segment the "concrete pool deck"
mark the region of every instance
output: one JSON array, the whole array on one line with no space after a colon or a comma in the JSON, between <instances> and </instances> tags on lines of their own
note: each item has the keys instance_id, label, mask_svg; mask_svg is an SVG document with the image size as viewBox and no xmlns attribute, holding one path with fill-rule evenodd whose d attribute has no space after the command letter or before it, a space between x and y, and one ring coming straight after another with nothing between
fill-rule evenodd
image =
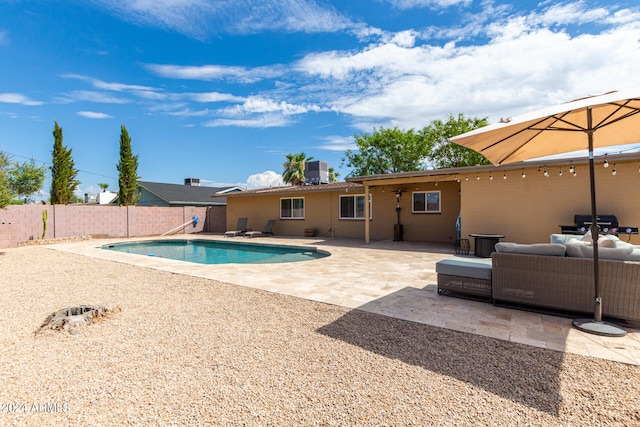
<instances>
[{"instance_id":1,"label":"concrete pool deck","mask_svg":"<svg viewBox=\"0 0 640 427\"><path fill-rule=\"evenodd\" d=\"M636 365L640 365L640 329L625 326L629 334L622 338L611 338L583 333L572 327L570 318L542 314L494 306L488 303L438 295L435 262L453 255L453 245L429 243L383 241L365 245L359 240L344 239L267 237L247 239L243 237L225 238L219 235L194 234L172 236L171 239L212 239L253 243L263 243L312 246L332 253L330 257L304 262L280 264L244 264L208 265L189 263L156 257L142 256L103 250L100 246L116 242L150 240L146 238L122 239L97 239L50 245L51 249L181 274L195 276L335 305L366 311L396 318L533 346Z\"/></svg>"}]
</instances>

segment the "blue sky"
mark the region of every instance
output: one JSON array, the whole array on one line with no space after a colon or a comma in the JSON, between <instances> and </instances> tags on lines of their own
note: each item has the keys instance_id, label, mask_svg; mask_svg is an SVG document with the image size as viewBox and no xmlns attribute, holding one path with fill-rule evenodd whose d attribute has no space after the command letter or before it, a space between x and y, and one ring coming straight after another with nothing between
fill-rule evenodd
<instances>
[{"instance_id":1,"label":"blue sky","mask_svg":"<svg viewBox=\"0 0 640 427\"><path fill-rule=\"evenodd\" d=\"M181 183L188 177L201 178L203 185L240 185L254 188L278 184L285 155L301 151L336 168L343 179L350 171L340 163L346 149L353 148L353 135L380 127L421 128L452 113L489 118L489 122L584 96L640 87L640 8L635 0L540 1L396 0L92 0L38 1L0 0L0 149L19 161L32 159L48 165L51 159L53 120L63 128L65 146L71 148L81 183L79 193L98 192L98 183L105 182L116 192L120 126L125 124L132 139L133 152L140 155L139 175L146 181Z\"/></svg>"}]
</instances>

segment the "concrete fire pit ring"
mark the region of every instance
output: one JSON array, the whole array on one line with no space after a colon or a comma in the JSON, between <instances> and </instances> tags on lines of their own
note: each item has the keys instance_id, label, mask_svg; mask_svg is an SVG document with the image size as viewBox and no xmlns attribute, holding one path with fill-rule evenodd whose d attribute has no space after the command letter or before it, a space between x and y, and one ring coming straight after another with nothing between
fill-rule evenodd
<instances>
[{"instance_id":1,"label":"concrete fire pit ring","mask_svg":"<svg viewBox=\"0 0 640 427\"><path fill-rule=\"evenodd\" d=\"M80 305L59 310L49 315L45 320L36 333L40 333L46 330L64 330L71 334L78 334L77 327L91 324L106 317L111 313L121 309L109 309L104 306Z\"/></svg>"}]
</instances>

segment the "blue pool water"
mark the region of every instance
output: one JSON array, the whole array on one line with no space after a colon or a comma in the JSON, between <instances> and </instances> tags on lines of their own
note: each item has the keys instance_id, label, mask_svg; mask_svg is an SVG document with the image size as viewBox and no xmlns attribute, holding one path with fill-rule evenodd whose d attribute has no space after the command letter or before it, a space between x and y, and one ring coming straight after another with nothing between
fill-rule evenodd
<instances>
[{"instance_id":1,"label":"blue pool water","mask_svg":"<svg viewBox=\"0 0 640 427\"><path fill-rule=\"evenodd\" d=\"M331 254L308 247L300 247L246 243L203 240L158 240L150 241L104 245L103 249L135 254L166 258L204 264L253 264L296 262L323 258Z\"/></svg>"}]
</instances>

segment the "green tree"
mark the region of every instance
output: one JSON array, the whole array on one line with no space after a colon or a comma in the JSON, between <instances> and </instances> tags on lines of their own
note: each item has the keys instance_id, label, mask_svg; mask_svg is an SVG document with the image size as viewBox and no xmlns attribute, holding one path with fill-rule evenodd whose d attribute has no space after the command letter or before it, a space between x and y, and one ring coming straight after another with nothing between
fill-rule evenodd
<instances>
[{"instance_id":1,"label":"green tree","mask_svg":"<svg viewBox=\"0 0 640 427\"><path fill-rule=\"evenodd\" d=\"M450 138L487 125L487 118L467 118L461 113L456 117L450 115L446 121L438 120L433 120L430 125L424 128L421 132L424 140L430 151L428 157L429 163L436 168L447 168L488 164L490 163L484 156L472 150L449 141Z\"/></svg>"},{"instance_id":2,"label":"green tree","mask_svg":"<svg viewBox=\"0 0 640 427\"><path fill-rule=\"evenodd\" d=\"M51 193L50 195L52 204L66 204L70 202L73 196L74 191L80 183L77 179L78 170L75 168L71 149L67 149L63 144L63 138L62 129L56 121L52 132L54 137L54 146L52 155L51 178Z\"/></svg>"},{"instance_id":3,"label":"green tree","mask_svg":"<svg viewBox=\"0 0 640 427\"><path fill-rule=\"evenodd\" d=\"M0 208L3 209L11 202L12 198L12 193L9 186L9 177L8 168L10 164L10 159L8 155L0 150Z\"/></svg>"},{"instance_id":4,"label":"green tree","mask_svg":"<svg viewBox=\"0 0 640 427\"><path fill-rule=\"evenodd\" d=\"M109 186L109 184L105 183L98 183L98 186L102 189L103 193L104 191L105 193Z\"/></svg>"},{"instance_id":5,"label":"green tree","mask_svg":"<svg viewBox=\"0 0 640 427\"><path fill-rule=\"evenodd\" d=\"M117 165L117 169L119 173L118 181L119 185L118 200L120 206L134 205L136 201L141 197L138 191L138 181L140 178L137 171L139 155L133 155L131 145L131 139L125 126L121 125L120 148L120 157Z\"/></svg>"},{"instance_id":6,"label":"green tree","mask_svg":"<svg viewBox=\"0 0 640 427\"><path fill-rule=\"evenodd\" d=\"M41 190L44 183L46 172L46 166L37 166L34 159L30 161L21 163L15 162L9 170L9 186L12 192L22 199L25 199L30 195Z\"/></svg>"},{"instance_id":7,"label":"green tree","mask_svg":"<svg viewBox=\"0 0 640 427\"><path fill-rule=\"evenodd\" d=\"M302 152L301 153L289 154L285 155L286 161L283 165L284 170L282 176L284 182L294 185L299 185L304 183L305 179L305 163L312 160L314 157L306 157L306 153Z\"/></svg>"},{"instance_id":8,"label":"green tree","mask_svg":"<svg viewBox=\"0 0 640 427\"><path fill-rule=\"evenodd\" d=\"M412 171L420 170L429 153L429 148L424 142L422 136L413 130L404 131L397 128L387 129L382 127L378 130L374 129L372 134L361 134L354 137L358 150L347 150L342 162L353 169L348 176L359 176Z\"/></svg>"},{"instance_id":9,"label":"green tree","mask_svg":"<svg viewBox=\"0 0 640 427\"><path fill-rule=\"evenodd\" d=\"M329 167L328 170L328 175L329 181L330 183L337 182L340 175L333 167Z\"/></svg>"}]
</instances>

